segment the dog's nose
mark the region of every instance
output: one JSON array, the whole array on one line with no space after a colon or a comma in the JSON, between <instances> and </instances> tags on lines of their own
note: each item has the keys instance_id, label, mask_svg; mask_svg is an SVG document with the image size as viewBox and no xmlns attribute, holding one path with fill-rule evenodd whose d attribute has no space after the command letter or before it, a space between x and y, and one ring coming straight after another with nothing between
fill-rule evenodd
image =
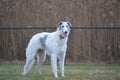
<instances>
[{"instance_id":1,"label":"dog's nose","mask_svg":"<svg viewBox=\"0 0 120 80\"><path fill-rule=\"evenodd\" d=\"M67 31L65 31L65 34L67 34Z\"/></svg>"}]
</instances>

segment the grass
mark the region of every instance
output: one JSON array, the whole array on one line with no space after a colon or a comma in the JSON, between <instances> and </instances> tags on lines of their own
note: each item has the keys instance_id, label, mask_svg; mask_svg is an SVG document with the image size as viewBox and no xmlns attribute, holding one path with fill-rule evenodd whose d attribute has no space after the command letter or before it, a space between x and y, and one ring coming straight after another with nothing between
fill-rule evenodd
<instances>
[{"instance_id":1,"label":"grass","mask_svg":"<svg viewBox=\"0 0 120 80\"><path fill-rule=\"evenodd\" d=\"M101 65L103 66L87 65L66 65L65 68L65 78L62 78L60 74L60 71L58 71L58 76L60 76L56 79L54 78L52 73L51 66L49 65L42 65L42 75L39 75L36 69L36 65L34 65L27 76L23 76L21 75L23 67L23 65L19 65L19 66L15 64L0 64L0 80L120 80L120 65L103 65L105 66ZM58 68L59 70L59 67Z\"/></svg>"}]
</instances>

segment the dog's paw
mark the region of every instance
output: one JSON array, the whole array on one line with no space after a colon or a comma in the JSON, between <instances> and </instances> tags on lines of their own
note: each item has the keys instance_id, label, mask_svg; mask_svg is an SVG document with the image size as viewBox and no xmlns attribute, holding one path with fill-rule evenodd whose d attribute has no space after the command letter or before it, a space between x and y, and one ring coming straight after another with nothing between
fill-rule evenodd
<instances>
[{"instance_id":1,"label":"dog's paw","mask_svg":"<svg viewBox=\"0 0 120 80\"><path fill-rule=\"evenodd\" d=\"M23 72L22 75L25 76L26 74L27 73Z\"/></svg>"},{"instance_id":2,"label":"dog's paw","mask_svg":"<svg viewBox=\"0 0 120 80\"><path fill-rule=\"evenodd\" d=\"M63 74L60 76L65 77L65 75Z\"/></svg>"},{"instance_id":3,"label":"dog's paw","mask_svg":"<svg viewBox=\"0 0 120 80\"><path fill-rule=\"evenodd\" d=\"M56 74L53 76L56 78L58 78L58 75Z\"/></svg>"}]
</instances>

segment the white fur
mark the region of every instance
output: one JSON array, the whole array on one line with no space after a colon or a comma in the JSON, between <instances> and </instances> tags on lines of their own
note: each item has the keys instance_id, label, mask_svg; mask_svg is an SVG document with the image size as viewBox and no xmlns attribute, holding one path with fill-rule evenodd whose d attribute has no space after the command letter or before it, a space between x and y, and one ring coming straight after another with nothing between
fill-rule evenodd
<instances>
[{"instance_id":1,"label":"white fur","mask_svg":"<svg viewBox=\"0 0 120 80\"><path fill-rule=\"evenodd\" d=\"M64 63L66 54L67 44L68 37L70 30L70 26L72 25L68 22L60 22L58 25L58 27L56 31L51 33L46 32L40 33L35 34L31 39L26 49L26 63L24 67L23 74L24 75L26 75L28 73L32 66L35 60L34 61L36 55L37 61L37 68L40 74L41 74L40 70L40 66L43 61L44 63L45 57L46 59L46 55L47 53L50 57L51 55L51 61L52 69L53 73L56 78L58 77L57 72L57 57L60 60L61 74L62 77L64 77ZM39 52L41 52L42 49L44 52L44 54Z\"/></svg>"}]
</instances>

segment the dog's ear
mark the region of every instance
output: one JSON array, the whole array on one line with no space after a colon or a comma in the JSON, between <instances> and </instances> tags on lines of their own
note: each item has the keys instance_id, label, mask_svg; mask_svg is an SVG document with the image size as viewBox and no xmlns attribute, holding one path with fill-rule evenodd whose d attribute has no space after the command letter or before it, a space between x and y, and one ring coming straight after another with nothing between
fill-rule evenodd
<instances>
[{"instance_id":1,"label":"dog's ear","mask_svg":"<svg viewBox=\"0 0 120 80\"><path fill-rule=\"evenodd\" d=\"M58 27L62 25L62 22L59 22L58 25Z\"/></svg>"},{"instance_id":2,"label":"dog's ear","mask_svg":"<svg viewBox=\"0 0 120 80\"><path fill-rule=\"evenodd\" d=\"M66 23L71 27L73 25L69 22Z\"/></svg>"},{"instance_id":3,"label":"dog's ear","mask_svg":"<svg viewBox=\"0 0 120 80\"><path fill-rule=\"evenodd\" d=\"M60 30L61 29L62 21L58 23L57 28L58 29Z\"/></svg>"}]
</instances>

